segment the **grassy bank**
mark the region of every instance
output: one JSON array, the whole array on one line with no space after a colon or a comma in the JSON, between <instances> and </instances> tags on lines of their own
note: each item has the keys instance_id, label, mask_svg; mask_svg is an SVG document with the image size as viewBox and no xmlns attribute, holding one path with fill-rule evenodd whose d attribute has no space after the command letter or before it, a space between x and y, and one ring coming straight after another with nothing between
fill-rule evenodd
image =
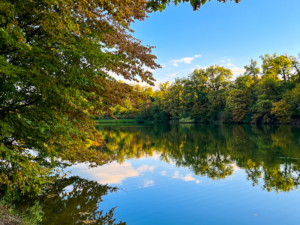
<instances>
[{"instance_id":1,"label":"grassy bank","mask_svg":"<svg viewBox=\"0 0 300 225\"><path fill-rule=\"evenodd\" d=\"M97 123L135 123L135 119L104 119L102 120L96 120Z\"/></svg>"},{"instance_id":2,"label":"grassy bank","mask_svg":"<svg viewBox=\"0 0 300 225\"><path fill-rule=\"evenodd\" d=\"M11 204L9 204L3 201L0 201L0 225L37 225L38 223L42 221L42 215L43 213L41 208L38 204L36 201L36 203L33 207L29 208L24 212L19 212L14 209Z\"/></svg>"},{"instance_id":3,"label":"grassy bank","mask_svg":"<svg viewBox=\"0 0 300 225\"><path fill-rule=\"evenodd\" d=\"M22 224L22 220L12 208L4 204L0 203L0 225L9 225L18 224Z\"/></svg>"}]
</instances>

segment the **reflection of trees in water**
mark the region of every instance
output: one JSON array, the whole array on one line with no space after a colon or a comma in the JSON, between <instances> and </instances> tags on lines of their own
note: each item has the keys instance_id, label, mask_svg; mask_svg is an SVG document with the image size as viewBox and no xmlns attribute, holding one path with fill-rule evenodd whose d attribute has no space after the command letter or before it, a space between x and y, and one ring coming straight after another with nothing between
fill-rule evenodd
<instances>
[{"instance_id":1,"label":"reflection of trees in water","mask_svg":"<svg viewBox=\"0 0 300 225\"><path fill-rule=\"evenodd\" d=\"M299 165L293 165L295 164L285 162L283 165L275 167L264 167L264 180L265 184L264 184L263 188L269 191L275 190L278 194L279 191L284 191L286 192L297 189L300 182L299 177L300 179L300 170Z\"/></svg>"},{"instance_id":2,"label":"reflection of trees in water","mask_svg":"<svg viewBox=\"0 0 300 225\"><path fill-rule=\"evenodd\" d=\"M38 199L42 207L44 213L42 225L58 225L56 224L72 225L76 224L81 225L91 222L98 225L124 225L127 224L123 222L115 223L114 214L115 207L108 212L106 214L99 210L99 203L103 202L102 197L106 195L110 192L116 192L118 189L105 185L101 185L94 181L91 181L77 177L70 177L57 181L54 186L49 189L47 189L44 195L39 197ZM22 199L17 203L18 207L26 209L28 207L37 199L34 198L30 199L29 197Z\"/></svg>"},{"instance_id":3,"label":"reflection of trees in water","mask_svg":"<svg viewBox=\"0 0 300 225\"><path fill-rule=\"evenodd\" d=\"M162 125L155 125L131 127L118 127L102 128L101 132L109 145L106 150L112 153L117 153L119 163L128 158L139 158L148 155L152 155L158 151L161 155L161 160L168 162L173 161L178 166L186 167L193 171L196 175L206 176L213 179L222 179L232 175L235 165L245 170L248 180L251 180L253 185L258 185L261 177L264 183L263 190L288 191L296 189L299 184L299 176L300 154L298 141L300 138L299 128L294 128L290 126L266 126L236 125L229 126L203 125L186 124L182 125L172 125L164 124Z\"/></svg>"}]
</instances>

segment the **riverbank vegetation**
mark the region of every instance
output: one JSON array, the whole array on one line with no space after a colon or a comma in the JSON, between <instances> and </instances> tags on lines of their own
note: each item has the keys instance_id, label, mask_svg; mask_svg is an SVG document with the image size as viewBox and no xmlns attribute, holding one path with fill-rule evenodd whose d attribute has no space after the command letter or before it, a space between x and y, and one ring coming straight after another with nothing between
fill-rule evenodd
<instances>
[{"instance_id":1,"label":"riverbank vegetation","mask_svg":"<svg viewBox=\"0 0 300 225\"><path fill-rule=\"evenodd\" d=\"M19 210L16 210L11 204L6 202L2 199L0 203L0 225L35 225L42 221L42 217L43 213L41 208L39 204L36 201L32 203L32 205L26 208L23 208L23 211Z\"/></svg>"},{"instance_id":2,"label":"riverbank vegetation","mask_svg":"<svg viewBox=\"0 0 300 225\"><path fill-rule=\"evenodd\" d=\"M117 106L111 110L117 115L125 116L127 112L136 112L136 122L140 123L151 121L161 123L172 122L196 122L209 123L213 122L230 123L281 123L300 122L300 62L298 57L275 54L271 55L267 55L261 56L262 62L261 68L257 66L257 61L251 60L250 65L245 65L245 73L234 78L231 70L221 66L215 65L202 69L196 69L186 77L175 79L175 82L171 84L168 82L160 84L159 90L153 91L151 87L146 88L142 88L138 85L133 86L135 90L143 95L146 100L139 102L139 109L135 105L135 110L127 110L133 108L128 101L126 107Z\"/></svg>"},{"instance_id":3,"label":"riverbank vegetation","mask_svg":"<svg viewBox=\"0 0 300 225\"><path fill-rule=\"evenodd\" d=\"M94 120L98 123L135 123L135 119L104 119L102 120Z\"/></svg>"}]
</instances>

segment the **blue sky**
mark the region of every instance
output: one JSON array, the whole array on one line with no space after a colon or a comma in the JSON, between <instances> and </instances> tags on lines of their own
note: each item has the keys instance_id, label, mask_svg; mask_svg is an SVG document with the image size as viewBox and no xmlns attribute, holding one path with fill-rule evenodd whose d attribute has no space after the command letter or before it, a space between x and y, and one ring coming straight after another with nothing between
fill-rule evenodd
<instances>
[{"instance_id":1,"label":"blue sky","mask_svg":"<svg viewBox=\"0 0 300 225\"><path fill-rule=\"evenodd\" d=\"M299 11L300 7L300 0L294 0L282 1L276 0L243 0L239 5L229 1L225 4L213 0L205 5L195 13L189 3L180 4L176 6L171 4L163 13L157 12L149 14L149 18L142 22L139 21L131 25L135 32L133 36L142 40L144 45L157 46L152 52L158 57L157 62L164 66L162 69L157 70L153 73L158 82L164 82L168 80L172 83L176 77L182 77L186 76L195 68L201 68L216 64L233 69L236 76L243 72L244 65L249 64L251 57L261 63L259 55L278 53L276 54L282 54L297 55L300 51L300 31L299 27L300 15Z\"/></svg>"}]
</instances>

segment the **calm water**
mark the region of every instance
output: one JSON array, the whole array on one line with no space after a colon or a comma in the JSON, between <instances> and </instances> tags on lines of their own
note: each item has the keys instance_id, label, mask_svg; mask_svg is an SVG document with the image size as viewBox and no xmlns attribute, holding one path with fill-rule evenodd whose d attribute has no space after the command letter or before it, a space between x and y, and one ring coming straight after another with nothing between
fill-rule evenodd
<instances>
[{"instance_id":1,"label":"calm water","mask_svg":"<svg viewBox=\"0 0 300 225\"><path fill-rule=\"evenodd\" d=\"M58 182L54 188L49 190L46 195L39 198L45 212L43 225L65 224L64 225L82 224L95 221L91 224L166 225L191 224L231 224L300 224L300 192L298 188L300 180L300 128L288 126L213 125L181 124L183 125L105 125L98 127L108 144L105 150L106 154L116 154L117 158L115 162L96 168L89 169L87 165L83 164L75 165L69 169L73 172L68 178ZM33 200L23 200L23 207L29 206Z\"/></svg>"}]
</instances>

